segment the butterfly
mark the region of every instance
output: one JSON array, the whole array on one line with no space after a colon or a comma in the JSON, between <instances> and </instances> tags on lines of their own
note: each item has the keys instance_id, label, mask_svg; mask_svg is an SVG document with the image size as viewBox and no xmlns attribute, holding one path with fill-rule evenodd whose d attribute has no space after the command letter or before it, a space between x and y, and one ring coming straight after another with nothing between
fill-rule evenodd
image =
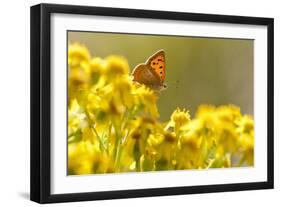
<instances>
[{"instance_id":1,"label":"butterfly","mask_svg":"<svg viewBox=\"0 0 281 207\"><path fill-rule=\"evenodd\" d=\"M165 54L164 50L159 50L147 59L147 61L136 66L132 72L133 80L134 81L140 84L143 84L152 89L156 91L160 91L166 89L167 85L164 83L165 79Z\"/></svg>"}]
</instances>

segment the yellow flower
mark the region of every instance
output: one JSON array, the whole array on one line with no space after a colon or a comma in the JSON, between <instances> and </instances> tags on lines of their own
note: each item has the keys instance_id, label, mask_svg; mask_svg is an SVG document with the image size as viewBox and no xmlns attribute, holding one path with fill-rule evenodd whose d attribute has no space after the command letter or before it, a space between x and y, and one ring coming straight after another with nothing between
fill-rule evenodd
<instances>
[{"instance_id":1,"label":"yellow flower","mask_svg":"<svg viewBox=\"0 0 281 207\"><path fill-rule=\"evenodd\" d=\"M216 111L217 111L217 115L220 120L220 121L227 122L228 122L232 124L234 123L236 119L237 119L242 116L241 115L240 108L236 106L232 105L225 105L227 106L222 106L218 107Z\"/></svg>"},{"instance_id":2,"label":"yellow flower","mask_svg":"<svg viewBox=\"0 0 281 207\"><path fill-rule=\"evenodd\" d=\"M242 161L246 161L248 165L252 166L254 163L254 122L251 116L249 115L245 115L242 117L236 122L238 126L237 129L238 134L239 132L240 138L239 140L241 148L240 146L240 148L242 152Z\"/></svg>"},{"instance_id":3,"label":"yellow flower","mask_svg":"<svg viewBox=\"0 0 281 207\"><path fill-rule=\"evenodd\" d=\"M171 119L175 124L176 125L183 126L189 122L190 120L190 116L189 111L185 110L187 109L180 110L178 107L173 113L171 117Z\"/></svg>"},{"instance_id":4,"label":"yellow flower","mask_svg":"<svg viewBox=\"0 0 281 207\"><path fill-rule=\"evenodd\" d=\"M192 139L196 139L200 137L205 133L203 124L201 120L197 119L194 119L190 121L185 128L186 129L183 134L183 136L186 137L182 139L186 139L188 137Z\"/></svg>"},{"instance_id":5,"label":"yellow flower","mask_svg":"<svg viewBox=\"0 0 281 207\"><path fill-rule=\"evenodd\" d=\"M202 122L199 120L194 119L189 122L186 127L186 131L181 135L179 144L179 150L177 154L178 164L177 168L180 169L192 169L196 168L203 167L204 163L204 153L202 147L203 137L204 133L203 129Z\"/></svg>"},{"instance_id":6,"label":"yellow flower","mask_svg":"<svg viewBox=\"0 0 281 207\"><path fill-rule=\"evenodd\" d=\"M189 111L185 109L181 110L182 109L178 108L172 113L169 123L166 127L167 130L170 127L174 127L175 129L176 134L178 135L179 131L184 129L189 122L190 120L190 116Z\"/></svg>"},{"instance_id":7,"label":"yellow flower","mask_svg":"<svg viewBox=\"0 0 281 207\"><path fill-rule=\"evenodd\" d=\"M114 162L112 158L105 152L100 152L99 151L98 156L95 157L94 168L94 173L112 173L116 171L118 169L115 169L114 164Z\"/></svg>"},{"instance_id":8,"label":"yellow flower","mask_svg":"<svg viewBox=\"0 0 281 207\"><path fill-rule=\"evenodd\" d=\"M129 67L128 63L126 59L120 56L116 56L112 55L106 58L106 69L105 74L109 80L113 82L121 76L128 76L129 71Z\"/></svg>"},{"instance_id":9,"label":"yellow flower","mask_svg":"<svg viewBox=\"0 0 281 207\"><path fill-rule=\"evenodd\" d=\"M182 148L187 147L191 153L192 152L189 156L192 157L193 156L190 156L192 154L194 154L194 152L198 152L199 148L200 150L201 141L202 143L202 138L200 136L196 136L195 138L194 133L191 133L190 132L186 133L186 134L182 136L181 140L181 144Z\"/></svg>"},{"instance_id":10,"label":"yellow flower","mask_svg":"<svg viewBox=\"0 0 281 207\"><path fill-rule=\"evenodd\" d=\"M95 155L98 150L99 149L95 148L93 144L92 145L90 141L80 141L80 142L68 144L68 173L71 174L79 174L77 175L84 174L90 174L94 172L93 170L93 166Z\"/></svg>"},{"instance_id":11,"label":"yellow flower","mask_svg":"<svg viewBox=\"0 0 281 207\"><path fill-rule=\"evenodd\" d=\"M92 90L91 91L88 96L87 109L90 113L95 114L96 118L96 120L101 121L107 120L107 118L119 118L119 120L121 116L125 111L126 109L122 101L123 101L120 96L120 93L114 93L114 88L112 84L108 84L103 87L99 88L97 87Z\"/></svg>"},{"instance_id":12,"label":"yellow flower","mask_svg":"<svg viewBox=\"0 0 281 207\"><path fill-rule=\"evenodd\" d=\"M221 123L225 125L222 125L218 126L218 131L216 139L217 149L218 153L224 154L228 153L232 153L233 154L237 152L239 148L239 135L236 133L235 128L234 126L228 123Z\"/></svg>"},{"instance_id":13,"label":"yellow flower","mask_svg":"<svg viewBox=\"0 0 281 207\"><path fill-rule=\"evenodd\" d=\"M204 123L207 128L213 128L217 125L219 125L223 123L227 123L234 124L235 120L237 119L241 116L240 109L240 108L233 105L229 105L221 106L216 108L215 106L211 105L200 105L198 109L196 114L196 118L201 119Z\"/></svg>"},{"instance_id":14,"label":"yellow flower","mask_svg":"<svg viewBox=\"0 0 281 207\"><path fill-rule=\"evenodd\" d=\"M95 57L91 59L89 63L90 65L91 72L94 73L104 74L106 71L107 64L106 60L103 59L99 57Z\"/></svg>"},{"instance_id":15,"label":"yellow flower","mask_svg":"<svg viewBox=\"0 0 281 207\"><path fill-rule=\"evenodd\" d=\"M132 121L134 125L131 135L132 138L135 139L147 140L150 134L156 133L159 127L155 119L148 117L144 116Z\"/></svg>"},{"instance_id":16,"label":"yellow flower","mask_svg":"<svg viewBox=\"0 0 281 207\"><path fill-rule=\"evenodd\" d=\"M70 44L68 50L68 95L69 99L74 99L74 98L78 100L78 102L83 101L90 79L91 81L90 64L89 66L90 55L88 49L84 46L77 43L73 44Z\"/></svg>"},{"instance_id":17,"label":"yellow flower","mask_svg":"<svg viewBox=\"0 0 281 207\"><path fill-rule=\"evenodd\" d=\"M177 141L176 134L172 132L165 132L161 135L159 134L154 137L150 142L154 139L154 147L152 147L158 151L154 152L152 151L156 160L155 164L157 169L162 170L169 170L174 169L176 164L177 164L176 156L177 146ZM159 139L158 140L158 141L155 140Z\"/></svg>"},{"instance_id":18,"label":"yellow flower","mask_svg":"<svg viewBox=\"0 0 281 207\"><path fill-rule=\"evenodd\" d=\"M128 65L125 59L121 57L117 56L110 56L105 59L98 58L94 58L90 61L90 65L92 74L92 84L91 92L88 97L91 109L101 109L104 113L108 112L109 113L120 115L125 112L125 106L132 106L133 99L130 92L131 88L131 84L129 81L129 76L125 73L129 70Z\"/></svg>"},{"instance_id":19,"label":"yellow flower","mask_svg":"<svg viewBox=\"0 0 281 207\"><path fill-rule=\"evenodd\" d=\"M75 44L69 44L68 49L68 63L70 67L78 67L80 64L84 62L88 62L90 59L90 54L87 48L84 46L78 43L73 43Z\"/></svg>"},{"instance_id":20,"label":"yellow flower","mask_svg":"<svg viewBox=\"0 0 281 207\"><path fill-rule=\"evenodd\" d=\"M241 117L241 118L236 121L237 126L238 124L237 131L237 132L242 134L244 133L252 135L252 134L254 131L254 123L253 118L249 115L245 115Z\"/></svg>"},{"instance_id":21,"label":"yellow flower","mask_svg":"<svg viewBox=\"0 0 281 207\"><path fill-rule=\"evenodd\" d=\"M82 84L87 84L90 79L89 66L87 63L82 63L80 67L76 67L70 68L69 73L69 79L70 84L74 85L76 87L81 87L85 86Z\"/></svg>"},{"instance_id":22,"label":"yellow flower","mask_svg":"<svg viewBox=\"0 0 281 207\"><path fill-rule=\"evenodd\" d=\"M237 119L241 116L240 109L233 105L229 105L217 107L210 105L201 105L198 110L196 114L196 118L202 121L204 128L205 135L205 139L209 148L213 147L213 143L215 143L217 152L221 155L228 153L236 153L239 148L238 139L240 138L236 132L236 127L235 123Z\"/></svg>"},{"instance_id":23,"label":"yellow flower","mask_svg":"<svg viewBox=\"0 0 281 207\"><path fill-rule=\"evenodd\" d=\"M86 141L82 141L68 144L68 170L69 174L75 174L79 175L81 174L104 173L108 173L113 172L115 171L113 163L113 161L108 155L106 152L101 152L98 145L94 144L89 140L84 140Z\"/></svg>"},{"instance_id":24,"label":"yellow flower","mask_svg":"<svg viewBox=\"0 0 281 207\"><path fill-rule=\"evenodd\" d=\"M138 106L139 109L144 109L144 111L151 114L152 116L156 117L160 116L159 115L157 107L157 99L158 99L155 93L150 89L143 85L139 86L134 85L132 89L132 94L135 98L135 105Z\"/></svg>"},{"instance_id":25,"label":"yellow flower","mask_svg":"<svg viewBox=\"0 0 281 207\"><path fill-rule=\"evenodd\" d=\"M132 107L134 103L134 99L132 95L132 84L128 77L129 76L123 76L123 78L121 77L116 79L113 86L113 90L112 92L116 99L119 99L120 103L126 107L126 108L130 108Z\"/></svg>"},{"instance_id":26,"label":"yellow flower","mask_svg":"<svg viewBox=\"0 0 281 207\"><path fill-rule=\"evenodd\" d=\"M218 121L219 121L216 113L216 109L215 106L209 105L200 105L196 113L196 118L201 120L203 123L205 128L208 128L210 130L214 130L216 125L218 125Z\"/></svg>"}]
</instances>

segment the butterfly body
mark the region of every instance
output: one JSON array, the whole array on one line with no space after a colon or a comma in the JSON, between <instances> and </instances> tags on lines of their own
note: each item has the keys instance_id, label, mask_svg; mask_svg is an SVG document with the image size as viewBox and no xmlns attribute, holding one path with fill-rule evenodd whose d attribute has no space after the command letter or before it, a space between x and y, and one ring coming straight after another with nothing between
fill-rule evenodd
<instances>
[{"instance_id":1,"label":"butterfly body","mask_svg":"<svg viewBox=\"0 0 281 207\"><path fill-rule=\"evenodd\" d=\"M154 54L150 57L148 59L145 63L140 64L136 66L132 73L133 79L135 82L146 85L148 87L156 91L160 91L168 87L166 85L164 82L165 78L165 55L164 50L160 50Z\"/></svg>"}]
</instances>

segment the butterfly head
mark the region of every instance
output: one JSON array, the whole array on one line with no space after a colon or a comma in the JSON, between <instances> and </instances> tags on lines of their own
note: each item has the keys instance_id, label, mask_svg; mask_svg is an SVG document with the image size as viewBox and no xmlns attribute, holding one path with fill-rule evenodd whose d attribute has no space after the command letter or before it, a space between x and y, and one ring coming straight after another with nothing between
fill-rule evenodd
<instances>
[{"instance_id":1,"label":"butterfly head","mask_svg":"<svg viewBox=\"0 0 281 207\"><path fill-rule=\"evenodd\" d=\"M157 92L160 92L166 90L168 87L166 83L162 83L164 84L154 85L145 85L148 87Z\"/></svg>"},{"instance_id":2,"label":"butterfly head","mask_svg":"<svg viewBox=\"0 0 281 207\"><path fill-rule=\"evenodd\" d=\"M166 90L168 87L169 86L165 83L163 83L161 90L162 92L162 90Z\"/></svg>"}]
</instances>

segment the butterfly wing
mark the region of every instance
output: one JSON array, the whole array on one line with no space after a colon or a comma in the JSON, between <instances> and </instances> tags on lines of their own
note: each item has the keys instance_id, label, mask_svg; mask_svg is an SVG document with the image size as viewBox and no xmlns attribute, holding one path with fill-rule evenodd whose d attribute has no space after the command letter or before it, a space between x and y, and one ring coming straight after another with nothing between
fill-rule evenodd
<instances>
[{"instance_id":1,"label":"butterfly wing","mask_svg":"<svg viewBox=\"0 0 281 207\"><path fill-rule=\"evenodd\" d=\"M165 54L164 50L160 50L153 55L147 60L146 64L150 66L154 73L155 72L159 78L161 82L162 85L165 79Z\"/></svg>"},{"instance_id":2,"label":"butterfly wing","mask_svg":"<svg viewBox=\"0 0 281 207\"><path fill-rule=\"evenodd\" d=\"M139 83L144 84L150 87L152 87L155 85L160 85L161 80L160 79L156 73L152 70L151 70L150 66L149 66L145 64L140 64L136 66L132 73L133 77L133 81L135 81Z\"/></svg>"}]
</instances>

